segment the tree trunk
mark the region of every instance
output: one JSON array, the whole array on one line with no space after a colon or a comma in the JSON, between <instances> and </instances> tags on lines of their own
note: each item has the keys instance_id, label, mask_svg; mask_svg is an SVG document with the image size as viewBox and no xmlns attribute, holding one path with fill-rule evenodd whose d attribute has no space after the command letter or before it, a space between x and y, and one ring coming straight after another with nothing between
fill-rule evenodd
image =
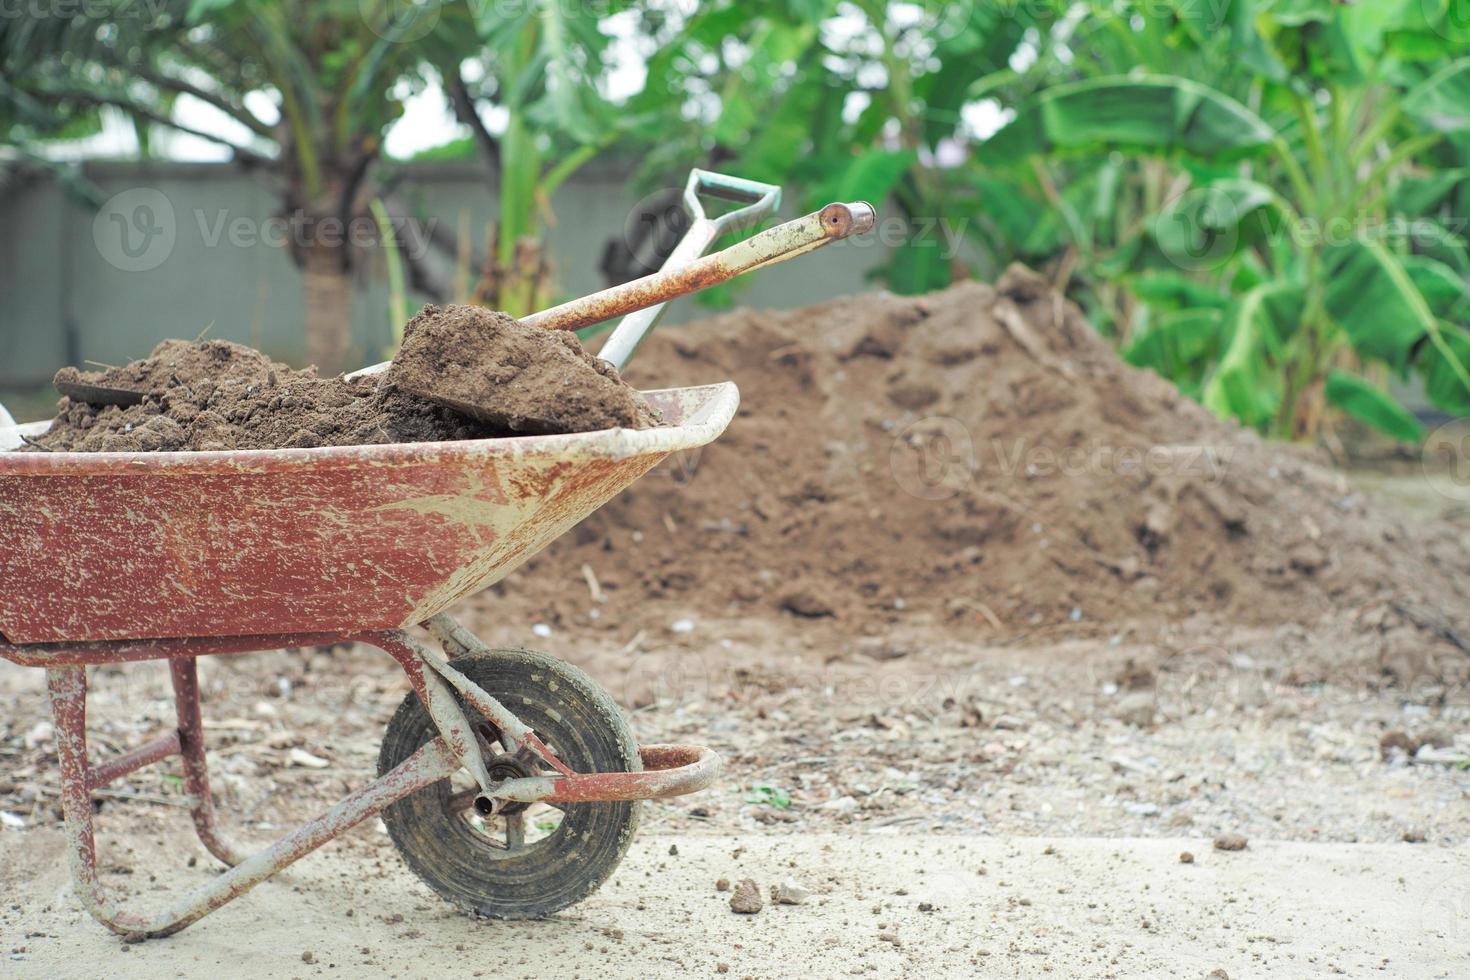
<instances>
[{"instance_id":1,"label":"tree trunk","mask_svg":"<svg viewBox=\"0 0 1470 980\"><path fill-rule=\"evenodd\" d=\"M305 310L307 361L316 365L323 376L332 376L346 369L351 346L352 306L352 290L350 278L344 266L341 248L315 244L305 248L302 258L305 281Z\"/></svg>"}]
</instances>

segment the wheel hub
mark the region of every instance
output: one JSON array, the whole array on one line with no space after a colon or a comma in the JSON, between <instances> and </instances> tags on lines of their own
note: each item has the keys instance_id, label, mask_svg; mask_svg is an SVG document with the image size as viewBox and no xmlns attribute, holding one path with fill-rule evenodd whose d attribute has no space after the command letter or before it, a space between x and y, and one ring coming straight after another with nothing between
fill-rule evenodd
<instances>
[{"instance_id":1,"label":"wheel hub","mask_svg":"<svg viewBox=\"0 0 1470 980\"><path fill-rule=\"evenodd\" d=\"M492 781L497 783L505 780L523 778L540 774L539 770L518 755L506 753L487 760L487 771ZM522 801L504 801L499 811L500 816L513 815L524 811L531 805Z\"/></svg>"}]
</instances>

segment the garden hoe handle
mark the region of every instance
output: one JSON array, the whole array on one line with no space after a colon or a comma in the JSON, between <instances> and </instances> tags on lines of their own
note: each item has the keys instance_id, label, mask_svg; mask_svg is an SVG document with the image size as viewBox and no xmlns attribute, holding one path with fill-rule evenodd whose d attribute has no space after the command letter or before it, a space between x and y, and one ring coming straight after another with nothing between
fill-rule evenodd
<instances>
[{"instance_id":1,"label":"garden hoe handle","mask_svg":"<svg viewBox=\"0 0 1470 980\"><path fill-rule=\"evenodd\" d=\"M717 239L727 232L755 225L777 209L781 199L781 190L778 186L693 168L684 189L683 205L690 222L688 230L661 267L660 273L681 269L702 256ZM627 363L644 338L657 323L667 306L665 301L626 315L600 350L600 357L620 369ZM746 206L712 219L707 216L700 198L700 192L722 199L744 202Z\"/></svg>"},{"instance_id":2,"label":"garden hoe handle","mask_svg":"<svg viewBox=\"0 0 1470 980\"><path fill-rule=\"evenodd\" d=\"M737 276L798 256L839 240L871 230L877 217L870 203L860 202L848 204L833 202L820 210L767 230L712 255L697 259L679 269L667 269L522 318L521 323L550 329L573 330L622 314L660 305L674 298L720 284ZM600 355L620 369L636 345L622 342L617 350ZM640 325L644 334L651 324Z\"/></svg>"}]
</instances>

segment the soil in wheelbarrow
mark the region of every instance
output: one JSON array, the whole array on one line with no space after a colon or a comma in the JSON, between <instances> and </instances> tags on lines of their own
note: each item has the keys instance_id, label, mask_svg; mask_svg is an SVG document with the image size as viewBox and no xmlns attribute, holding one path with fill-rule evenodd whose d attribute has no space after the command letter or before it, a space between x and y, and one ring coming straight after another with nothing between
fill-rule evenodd
<instances>
[{"instance_id":1,"label":"soil in wheelbarrow","mask_svg":"<svg viewBox=\"0 0 1470 980\"><path fill-rule=\"evenodd\" d=\"M734 379L743 390L740 414L722 438L699 454L671 459L497 588L496 615L518 600L526 622L614 631L619 644L637 634L698 640L700 623L731 616L776 615L799 637L825 635L881 656L904 654L902 631L941 626L983 642L1076 635L1128 639L1130 623L1156 630L1201 619L1253 627L1344 622L1376 637L1386 670L1415 672L1421 659L1443 653L1463 668L1470 629L1470 556L1455 532L1404 524L1351 485L1319 449L1273 443L1218 418L1152 372L1132 368L1042 277L1018 267L995 285L968 283L924 297L867 295L787 312L743 311L655 334L629 372L633 381L668 386ZM693 632L669 629L682 619L697 623ZM596 580L600 603L583 581Z\"/></svg>"},{"instance_id":2,"label":"soil in wheelbarrow","mask_svg":"<svg viewBox=\"0 0 1470 980\"><path fill-rule=\"evenodd\" d=\"M406 327L403 349L386 376L320 378L313 369L296 371L252 349L224 341L164 341L146 358L114 369L84 373L68 367L57 377L147 392L142 403L126 407L62 398L53 427L30 448L50 451L123 452L297 448L487 438L533 431L548 433L588 431L618 426L642 429L659 423L654 411L612 369L583 351L575 336L522 325L502 314L469 306L425 307ZM485 406L496 421L481 421L427 400L418 394L441 389L457 399Z\"/></svg>"}]
</instances>

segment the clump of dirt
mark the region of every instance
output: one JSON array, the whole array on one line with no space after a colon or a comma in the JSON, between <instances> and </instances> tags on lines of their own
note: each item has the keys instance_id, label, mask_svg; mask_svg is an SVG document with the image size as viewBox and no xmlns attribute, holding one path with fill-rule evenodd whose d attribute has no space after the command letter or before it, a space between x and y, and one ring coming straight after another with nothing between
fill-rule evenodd
<instances>
[{"instance_id":1,"label":"clump of dirt","mask_svg":"<svg viewBox=\"0 0 1470 980\"><path fill-rule=\"evenodd\" d=\"M376 379L319 378L314 370L296 371L247 347L219 340L195 343L170 339L158 345L146 360L106 371L79 375L78 380L147 390L143 403L126 407L100 406L64 397L52 427L36 441L38 449L84 452L130 452L291 448L481 438L505 433L416 398Z\"/></svg>"},{"instance_id":2,"label":"clump of dirt","mask_svg":"<svg viewBox=\"0 0 1470 980\"><path fill-rule=\"evenodd\" d=\"M1411 657L1442 640L1461 645L1470 634L1470 609L1460 587L1470 574L1470 558L1455 536L1408 528L1384 515L1309 449L1272 444L1215 417L1158 376L1126 365L1073 307L1030 271L1013 268L996 287L971 282L922 298L866 295L790 312L741 311L692 326L666 329L648 341L631 373L651 387L735 380L742 389L742 409L725 436L696 456L677 458L641 481L498 588L501 602L523 602L535 620L605 629L653 615L648 600L666 602L667 616L777 613L803 628L878 635L899 626L950 625L996 641L1027 635L1110 635L1123 624L1223 617L1240 626L1314 622L1343 616L1384 635L1383 648ZM590 618L583 565L612 599Z\"/></svg>"},{"instance_id":3,"label":"clump of dirt","mask_svg":"<svg viewBox=\"0 0 1470 980\"><path fill-rule=\"evenodd\" d=\"M388 374L388 381L400 390L425 398L438 397L488 423L519 432L542 433L582 432L617 427L645 429L659 424L658 416L639 393L624 383L611 366L586 352L574 335L521 324L507 315L473 306L457 305L441 309L428 305L406 326L403 344Z\"/></svg>"},{"instance_id":4,"label":"clump of dirt","mask_svg":"<svg viewBox=\"0 0 1470 980\"><path fill-rule=\"evenodd\" d=\"M146 359L96 373L64 369L57 378L147 392L141 403L124 407L63 398L49 432L33 441L32 450L86 452L130 452L296 448L491 438L532 430L525 420L538 419L540 432L586 431L614 426L644 427L659 424L651 408L610 370L582 351L576 336L521 326L503 315L470 307L426 308L408 325L404 352L387 374L356 379L318 377L314 370L297 371L247 347L223 341L164 341ZM414 392L428 390L437 364L445 366L450 391L473 403L487 402L505 410L495 421L479 420L426 400ZM455 351L440 357L440 347Z\"/></svg>"}]
</instances>

